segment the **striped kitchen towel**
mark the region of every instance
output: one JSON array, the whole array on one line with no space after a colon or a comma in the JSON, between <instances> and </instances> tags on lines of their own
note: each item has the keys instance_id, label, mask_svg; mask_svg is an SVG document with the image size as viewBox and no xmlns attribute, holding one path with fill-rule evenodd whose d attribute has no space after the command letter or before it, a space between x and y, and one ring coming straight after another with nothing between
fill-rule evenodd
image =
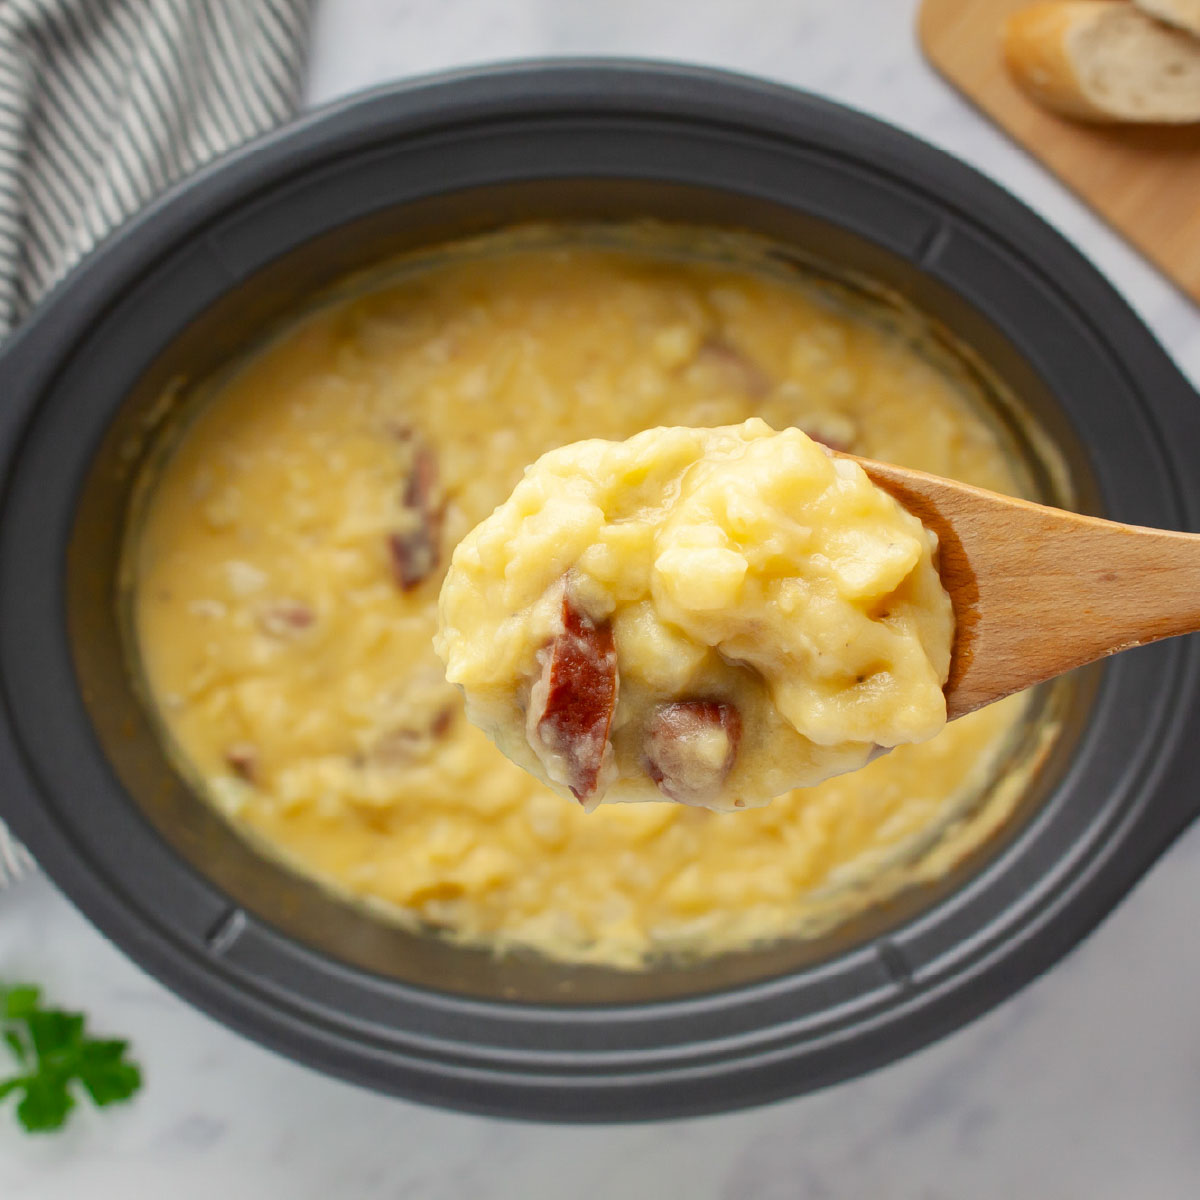
<instances>
[{"instance_id":1,"label":"striped kitchen towel","mask_svg":"<svg viewBox=\"0 0 1200 1200\"><path fill-rule=\"evenodd\" d=\"M86 252L167 186L230 147L272 127L293 113L299 102L313 0L0 0L0 337L16 325ZM0 826L0 882L28 864L28 858Z\"/></svg>"}]
</instances>

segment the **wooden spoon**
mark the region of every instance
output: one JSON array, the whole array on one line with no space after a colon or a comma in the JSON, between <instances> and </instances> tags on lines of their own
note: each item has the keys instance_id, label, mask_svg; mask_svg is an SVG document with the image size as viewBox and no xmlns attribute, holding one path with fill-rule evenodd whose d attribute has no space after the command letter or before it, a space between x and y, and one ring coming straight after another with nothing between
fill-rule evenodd
<instances>
[{"instance_id":1,"label":"wooden spoon","mask_svg":"<svg viewBox=\"0 0 1200 1200\"><path fill-rule=\"evenodd\" d=\"M1133 526L1081 515L1012 498L925 473L843 454L861 465L870 478L939 536L939 572L954 606L956 630L946 691L948 719L953 719L1020 690L1106 656L1153 641L1200 630L1200 535Z\"/></svg>"}]
</instances>

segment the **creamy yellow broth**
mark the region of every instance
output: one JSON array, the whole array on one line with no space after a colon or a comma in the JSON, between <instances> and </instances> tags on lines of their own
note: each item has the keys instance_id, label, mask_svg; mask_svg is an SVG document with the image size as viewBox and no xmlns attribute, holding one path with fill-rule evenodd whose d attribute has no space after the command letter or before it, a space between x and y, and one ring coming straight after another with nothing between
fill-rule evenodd
<instances>
[{"instance_id":1,"label":"creamy yellow broth","mask_svg":"<svg viewBox=\"0 0 1200 1200\"><path fill-rule=\"evenodd\" d=\"M510 497L458 544L441 591L435 648L465 695L467 715L515 762L589 811L603 801L672 801L722 811L762 805L778 794L863 767L882 748L928 740L942 729L955 618L935 563L937 538L848 457L838 457L796 427L775 432L758 417L716 429L656 427L619 442L591 439L550 450L530 466Z\"/></svg>"},{"instance_id":2,"label":"creamy yellow broth","mask_svg":"<svg viewBox=\"0 0 1200 1200\"><path fill-rule=\"evenodd\" d=\"M342 894L473 944L532 947L554 958L634 967L656 952L704 954L824 928L899 887L937 874L1002 822L1018 791L1014 785L977 803L1026 706L1018 697L954 722L927 744L901 747L863 769L746 812L716 813L669 804L604 806L587 815L526 775L468 722L433 650L437 594L454 545L510 493L526 466L548 449L586 437L621 439L655 425L717 426L760 416L778 430L793 425L855 451L1007 492L1022 491L1021 479L963 384L914 349L912 332L868 320L824 288L733 265L580 245L481 251L426 263L303 318L229 376L179 432L131 528L132 612L140 670L173 751L216 806L261 846Z\"/></svg>"}]
</instances>

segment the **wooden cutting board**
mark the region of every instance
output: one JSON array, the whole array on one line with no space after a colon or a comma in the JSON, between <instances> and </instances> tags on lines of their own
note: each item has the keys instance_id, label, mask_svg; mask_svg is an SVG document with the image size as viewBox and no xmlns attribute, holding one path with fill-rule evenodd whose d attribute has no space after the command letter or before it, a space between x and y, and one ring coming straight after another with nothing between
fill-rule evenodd
<instances>
[{"instance_id":1,"label":"wooden cutting board","mask_svg":"<svg viewBox=\"0 0 1200 1200\"><path fill-rule=\"evenodd\" d=\"M1000 28L1006 15L1027 5L1031 0L923 0L918 27L922 49L937 70L1043 163L1151 260L1188 295L1200 304L1200 126L1087 126L1056 117L1030 101L1009 80L1001 58Z\"/></svg>"}]
</instances>

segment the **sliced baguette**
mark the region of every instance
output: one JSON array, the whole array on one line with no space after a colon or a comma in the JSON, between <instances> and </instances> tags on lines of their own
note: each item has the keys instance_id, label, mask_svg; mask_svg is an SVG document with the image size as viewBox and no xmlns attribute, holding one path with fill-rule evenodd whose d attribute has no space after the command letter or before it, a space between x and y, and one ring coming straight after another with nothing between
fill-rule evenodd
<instances>
[{"instance_id":1,"label":"sliced baguette","mask_svg":"<svg viewBox=\"0 0 1200 1200\"><path fill-rule=\"evenodd\" d=\"M1017 84L1041 105L1063 114L1092 121L1166 122L1177 123L1200 121L1200 41L1183 32L1157 22L1123 0L1054 0L1017 11L1006 23L1003 42L1006 65Z\"/></svg>"},{"instance_id":2,"label":"sliced baguette","mask_svg":"<svg viewBox=\"0 0 1200 1200\"><path fill-rule=\"evenodd\" d=\"M1137 7L1153 17L1200 37L1200 0L1133 0Z\"/></svg>"}]
</instances>

